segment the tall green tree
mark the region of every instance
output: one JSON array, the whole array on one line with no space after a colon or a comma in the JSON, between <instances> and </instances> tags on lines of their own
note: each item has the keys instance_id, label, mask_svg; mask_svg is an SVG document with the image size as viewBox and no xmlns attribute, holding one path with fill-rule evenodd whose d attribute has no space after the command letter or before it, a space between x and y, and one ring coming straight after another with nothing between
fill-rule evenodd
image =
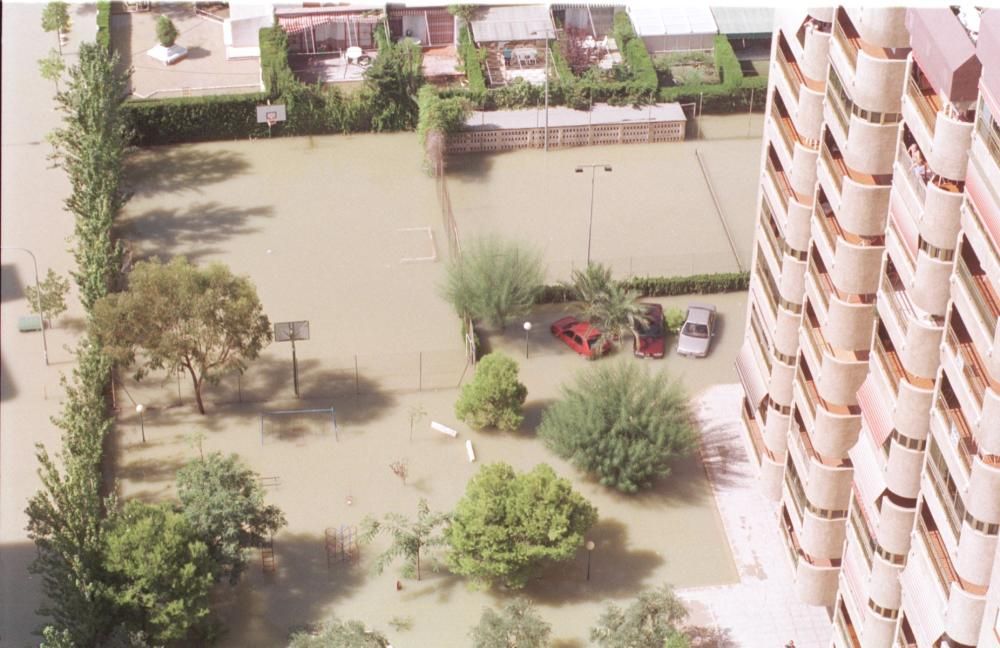
<instances>
[{"instance_id":1,"label":"tall green tree","mask_svg":"<svg viewBox=\"0 0 1000 648\"><path fill-rule=\"evenodd\" d=\"M494 236L471 240L464 248L462 254L449 259L446 269L446 280L442 290L444 297L452 304L459 316L483 320L494 326L503 327L514 318L527 314L533 306L542 288L544 277L541 254L537 249L514 241L507 241Z\"/></svg>"},{"instance_id":2,"label":"tall green tree","mask_svg":"<svg viewBox=\"0 0 1000 648\"><path fill-rule=\"evenodd\" d=\"M121 265L121 248L113 236L114 220L125 200L121 187L122 166L129 135L120 108L127 95L129 71L120 70L118 56L95 43L83 43L79 48L79 63L68 68L66 89L57 95L58 108L63 114L63 126L49 135L54 148L53 158L66 172L70 182L70 193L65 203L68 211L75 216L73 251L77 267L74 277L79 287L81 301L89 313L95 302L108 293Z\"/></svg>"},{"instance_id":3,"label":"tall green tree","mask_svg":"<svg viewBox=\"0 0 1000 648\"><path fill-rule=\"evenodd\" d=\"M609 604L596 625L590 632L590 639L601 648L633 648L642 647L687 648L688 641L679 628L687 617L687 610L669 586L665 585L659 589L640 593L636 601L623 611L613 603Z\"/></svg>"},{"instance_id":4,"label":"tall green tree","mask_svg":"<svg viewBox=\"0 0 1000 648\"><path fill-rule=\"evenodd\" d=\"M506 462L485 465L468 484L464 495L457 505L445 535L451 549L447 557L449 568L455 573L470 576L477 585L504 584L512 588L522 588L539 567L550 561L564 561L572 558L584 541L584 535L597 520L597 509L572 489L570 481L558 477L549 465L539 464L531 472L518 474Z\"/></svg>"},{"instance_id":5,"label":"tall green tree","mask_svg":"<svg viewBox=\"0 0 1000 648\"><path fill-rule=\"evenodd\" d=\"M418 504L416 520L411 520L397 513L387 513L381 522L368 516L363 522L361 536L365 542L371 542L378 534L385 533L390 537L390 546L375 558L374 566L375 572L381 574L387 564L399 558L404 558L404 576L421 580L421 555L424 550L439 547L445 544L442 528L448 521L448 514L431 512L426 500L421 498Z\"/></svg>"},{"instance_id":6,"label":"tall green tree","mask_svg":"<svg viewBox=\"0 0 1000 648\"><path fill-rule=\"evenodd\" d=\"M57 32L58 51L60 56L62 55L62 40L63 34L69 30L70 20L67 3L60 1L53 1L46 4L43 10L41 20L41 25L44 32Z\"/></svg>"},{"instance_id":7,"label":"tall green tree","mask_svg":"<svg viewBox=\"0 0 1000 648\"><path fill-rule=\"evenodd\" d=\"M114 624L116 612L111 596L112 590L104 563L104 512L106 504L101 495L102 473L102 445L112 426L105 397L111 365L96 345L85 338L78 349L78 364L73 373L72 381L62 381L66 394L60 414L53 421L62 431L62 451L59 462L39 443L36 448L41 488L30 499L26 510L28 535L36 543L37 555L29 569L40 577L46 601L39 613L52 619L54 637L63 635L79 646L93 646L108 633Z\"/></svg>"},{"instance_id":8,"label":"tall green tree","mask_svg":"<svg viewBox=\"0 0 1000 648\"><path fill-rule=\"evenodd\" d=\"M493 428L508 431L516 430L523 420L522 407L527 395L527 388L518 380L518 365L514 359L500 352L493 352L483 356L478 363L473 380L463 387L455 407L456 416L476 429Z\"/></svg>"},{"instance_id":9,"label":"tall green tree","mask_svg":"<svg viewBox=\"0 0 1000 648\"><path fill-rule=\"evenodd\" d=\"M113 592L114 599L137 629L148 630L151 640L164 642L182 640L203 623L209 613L208 594L213 581L211 560L208 549L183 515L172 510L166 505L153 505L131 500L111 519L107 537L107 569L118 582Z\"/></svg>"},{"instance_id":10,"label":"tall green tree","mask_svg":"<svg viewBox=\"0 0 1000 648\"><path fill-rule=\"evenodd\" d=\"M246 553L249 548L258 547L263 540L288 523L278 506L265 504L264 490L260 484L259 475L244 464L236 454L225 456L217 452L189 462L177 472L177 490L183 514L200 539L207 544L216 581L228 576L230 584L237 583L247 564Z\"/></svg>"},{"instance_id":11,"label":"tall green tree","mask_svg":"<svg viewBox=\"0 0 1000 648\"><path fill-rule=\"evenodd\" d=\"M39 59L38 63L40 76L44 79L53 82L55 86L57 95L59 91L59 81L66 69L65 62L59 52L53 48L45 58Z\"/></svg>"},{"instance_id":12,"label":"tall green tree","mask_svg":"<svg viewBox=\"0 0 1000 648\"><path fill-rule=\"evenodd\" d=\"M422 48L406 38L395 43L389 42L380 48L378 55L365 73L365 93L370 105L372 130L379 131L411 130L417 126L418 118L417 94L424 81L422 66Z\"/></svg>"},{"instance_id":13,"label":"tall green tree","mask_svg":"<svg viewBox=\"0 0 1000 648\"><path fill-rule=\"evenodd\" d=\"M518 598L505 605L499 613L491 608L485 608L478 625L473 628L471 632L474 648L545 648L550 645L551 625L541 618L527 599Z\"/></svg>"},{"instance_id":14,"label":"tall green tree","mask_svg":"<svg viewBox=\"0 0 1000 648\"><path fill-rule=\"evenodd\" d=\"M545 410L538 432L548 447L580 469L595 475L603 485L628 493L649 487L656 478L669 476L672 461L694 450L697 436L687 396L680 384L671 381L665 372L653 372L630 361L591 367L579 374L574 385L564 387L561 399Z\"/></svg>"},{"instance_id":15,"label":"tall green tree","mask_svg":"<svg viewBox=\"0 0 1000 648\"><path fill-rule=\"evenodd\" d=\"M354 620L342 621L333 620L316 631L302 631L294 633L287 648L389 648L389 641L381 632L366 628L362 622Z\"/></svg>"},{"instance_id":16,"label":"tall green tree","mask_svg":"<svg viewBox=\"0 0 1000 648\"><path fill-rule=\"evenodd\" d=\"M205 414L202 393L205 383L216 381L224 372L243 371L247 361L255 359L261 350L271 339L271 327L253 285L248 278L234 276L227 267L215 263L201 270L179 257L164 265L157 260L137 263L129 276L127 291L108 295L95 304L93 314L93 329L108 354L122 366L136 366L136 378L142 378L148 371L162 369L173 372L183 369L191 378L199 412Z\"/></svg>"},{"instance_id":17,"label":"tall green tree","mask_svg":"<svg viewBox=\"0 0 1000 648\"><path fill-rule=\"evenodd\" d=\"M45 279L41 281L37 287L30 285L25 288L26 297L33 312L54 319L67 310L65 299L69 291L69 281L50 268L47 273Z\"/></svg>"}]
</instances>

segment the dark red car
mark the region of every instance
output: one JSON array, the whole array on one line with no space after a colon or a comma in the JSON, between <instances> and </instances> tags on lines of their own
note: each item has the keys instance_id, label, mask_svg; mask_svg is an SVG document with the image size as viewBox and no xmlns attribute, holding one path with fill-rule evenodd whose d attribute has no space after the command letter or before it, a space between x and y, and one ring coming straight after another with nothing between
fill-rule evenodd
<instances>
[{"instance_id":1,"label":"dark red car","mask_svg":"<svg viewBox=\"0 0 1000 648\"><path fill-rule=\"evenodd\" d=\"M666 352L664 318L662 306L658 304L643 304L644 313L649 322L645 324L637 324L637 335L634 339L634 353L636 357L663 358Z\"/></svg>"},{"instance_id":2,"label":"dark red car","mask_svg":"<svg viewBox=\"0 0 1000 648\"><path fill-rule=\"evenodd\" d=\"M550 328L553 335L564 342L572 349L588 359L592 359L603 354L610 348L611 344L608 340L601 341L602 337L602 332L588 322L579 320L571 315L555 321Z\"/></svg>"}]
</instances>

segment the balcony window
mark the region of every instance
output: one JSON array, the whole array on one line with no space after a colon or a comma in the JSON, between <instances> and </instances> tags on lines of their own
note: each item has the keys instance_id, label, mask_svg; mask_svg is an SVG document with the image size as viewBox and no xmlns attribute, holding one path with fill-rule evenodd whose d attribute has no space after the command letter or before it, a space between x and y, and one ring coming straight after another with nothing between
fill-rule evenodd
<instances>
[{"instance_id":1,"label":"balcony window","mask_svg":"<svg viewBox=\"0 0 1000 648\"><path fill-rule=\"evenodd\" d=\"M937 410L948 427L950 439L956 442L957 453L962 462L967 473L971 470L972 458L978 454L978 445L953 389L948 375L944 373L941 377L941 384L936 403Z\"/></svg>"},{"instance_id":2,"label":"balcony window","mask_svg":"<svg viewBox=\"0 0 1000 648\"><path fill-rule=\"evenodd\" d=\"M947 332L946 341L949 348L959 357L963 375L978 405L982 407L986 390L991 388L1000 393L1000 387L991 377L965 326L959 311L952 309L951 320Z\"/></svg>"},{"instance_id":3,"label":"balcony window","mask_svg":"<svg viewBox=\"0 0 1000 648\"><path fill-rule=\"evenodd\" d=\"M911 72L907 80L906 93L916 109L920 118L928 132L933 136L935 131L937 114L941 108L941 102L930 82L924 75L914 59L911 66Z\"/></svg>"},{"instance_id":4,"label":"balcony window","mask_svg":"<svg viewBox=\"0 0 1000 648\"><path fill-rule=\"evenodd\" d=\"M907 371L899 357L898 353L883 322L878 318L873 348L880 363L889 380L894 392L898 392L900 381L904 380L918 388L928 390L932 389L935 381L917 376Z\"/></svg>"},{"instance_id":5,"label":"balcony window","mask_svg":"<svg viewBox=\"0 0 1000 648\"><path fill-rule=\"evenodd\" d=\"M979 100L976 130L979 137L984 144L991 157L993 158L994 164L1000 167L1000 124L990 110L989 105L985 100L985 97L981 96Z\"/></svg>"},{"instance_id":6,"label":"balcony window","mask_svg":"<svg viewBox=\"0 0 1000 648\"><path fill-rule=\"evenodd\" d=\"M850 517L851 527L854 531L858 543L870 571L873 560L873 555L876 547L876 543L873 532L865 517L860 503L857 499L856 491L852 489L850 509Z\"/></svg>"},{"instance_id":7,"label":"balcony window","mask_svg":"<svg viewBox=\"0 0 1000 648\"><path fill-rule=\"evenodd\" d=\"M784 34L779 32L779 46L775 58L790 89L796 101L798 100L801 92L801 86L804 82L804 77L799 69L797 64L793 63L794 58L788 45L784 38Z\"/></svg>"},{"instance_id":8,"label":"balcony window","mask_svg":"<svg viewBox=\"0 0 1000 648\"><path fill-rule=\"evenodd\" d=\"M987 588L961 578L955 568L936 523L925 502L918 513L916 526L918 536L924 544L939 585L947 598L951 583L957 583L963 590L978 595L985 595Z\"/></svg>"},{"instance_id":9,"label":"balcony window","mask_svg":"<svg viewBox=\"0 0 1000 648\"><path fill-rule=\"evenodd\" d=\"M829 66L827 100L845 133L849 130L848 115L853 115L864 121L874 125L889 125L898 123L903 119L900 112L883 112L866 110L856 105L845 89L845 86L834 65Z\"/></svg>"},{"instance_id":10,"label":"balcony window","mask_svg":"<svg viewBox=\"0 0 1000 648\"><path fill-rule=\"evenodd\" d=\"M981 265L974 249L967 240L962 240L959 257L955 268L957 277L971 297L977 315L985 325L986 329L991 332L995 330L1000 312L1000 298L994 291L991 283Z\"/></svg>"},{"instance_id":11,"label":"balcony window","mask_svg":"<svg viewBox=\"0 0 1000 648\"><path fill-rule=\"evenodd\" d=\"M949 526L957 537L963 521L974 529L986 535L995 536L1000 532L1000 524L982 521L968 513L961 495L949 469L936 438L932 435L929 440L926 466L929 479L944 507ZM961 445L964 441L959 441L959 454L961 454ZM946 401L943 406L946 407L950 404ZM940 401L937 406L942 407Z\"/></svg>"}]
</instances>

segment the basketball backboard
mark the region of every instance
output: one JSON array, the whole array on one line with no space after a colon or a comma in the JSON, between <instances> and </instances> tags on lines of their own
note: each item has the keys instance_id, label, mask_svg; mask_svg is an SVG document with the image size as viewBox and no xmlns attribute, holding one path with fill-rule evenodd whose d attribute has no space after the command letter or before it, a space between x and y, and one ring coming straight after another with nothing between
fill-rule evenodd
<instances>
[{"instance_id":1,"label":"basketball backboard","mask_svg":"<svg viewBox=\"0 0 1000 648\"><path fill-rule=\"evenodd\" d=\"M308 340L310 336L309 321L294 321L292 322L279 322L274 324L274 339L276 342Z\"/></svg>"}]
</instances>

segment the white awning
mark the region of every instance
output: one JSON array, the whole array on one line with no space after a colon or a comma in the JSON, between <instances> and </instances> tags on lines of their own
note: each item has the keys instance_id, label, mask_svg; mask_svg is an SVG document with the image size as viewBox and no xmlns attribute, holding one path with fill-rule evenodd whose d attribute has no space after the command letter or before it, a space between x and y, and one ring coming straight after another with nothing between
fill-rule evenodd
<instances>
[{"instance_id":1,"label":"white awning","mask_svg":"<svg viewBox=\"0 0 1000 648\"><path fill-rule=\"evenodd\" d=\"M861 411L864 426L869 432L876 447L881 448L891 433L893 428L891 412L887 408L885 399L881 395L871 375L869 375L858 390L856 394Z\"/></svg>"},{"instance_id":2,"label":"white awning","mask_svg":"<svg viewBox=\"0 0 1000 648\"><path fill-rule=\"evenodd\" d=\"M846 582L851 592L854 604L854 610L858 612L862 611L867 604L868 598L865 587L866 579L861 566L856 563L853 557L856 553L852 551L845 551L842 566L842 571ZM853 619L855 624L859 624L862 619Z\"/></svg>"},{"instance_id":3,"label":"white awning","mask_svg":"<svg viewBox=\"0 0 1000 648\"><path fill-rule=\"evenodd\" d=\"M757 366L750 340L746 340L737 357L735 367L747 397L754 409L758 408L761 402L767 393L766 383Z\"/></svg>"},{"instance_id":4,"label":"white awning","mask_svg":"<svg viewBox=\"0 0 1000 648\"><path fill-rule=\"evenodd\" d=\"M857 489L858 500L865 508L868 519L873 520L878 519L878 512L875 503L887 488L884 474L873 453L879 450L872 448L872 443L866 435L862 435L856 444L848 452L854 468L854 483Z\"/></svg>"},{"instance_id":5,"label":"white awning","mask_svg":"<svg viewBox=\"0 0 1000 648\"><path fill-rule=\"evenodd\" d=\"M931 646L944 633L944 621L940 600L929 588L937 586L930 579L928 574L921 575L917 573L917 566L913 559L901 573L900 578L906 616L919 646ZM927 561L926 556L915 555L911 551L911 558ZM916 548L916 553L923 553L922 548Z\"/></svg>"}]
</instances>

